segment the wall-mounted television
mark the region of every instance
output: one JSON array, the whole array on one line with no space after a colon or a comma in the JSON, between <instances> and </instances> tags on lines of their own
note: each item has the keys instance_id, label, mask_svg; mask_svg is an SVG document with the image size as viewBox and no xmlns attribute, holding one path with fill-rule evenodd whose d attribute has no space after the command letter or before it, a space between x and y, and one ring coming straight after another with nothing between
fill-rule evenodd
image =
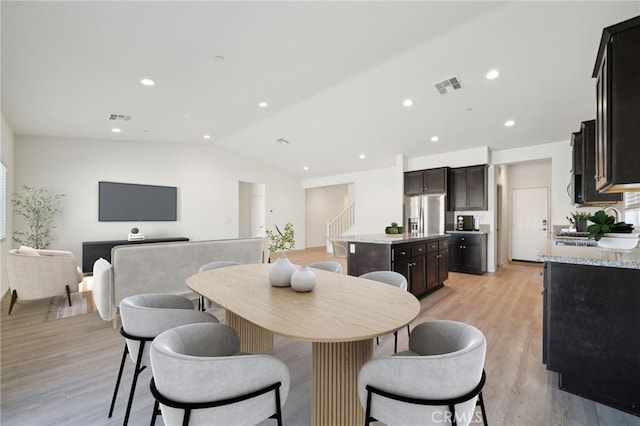
<instances>
[{"instance_id":1,"label":"wall-mounted television","mask_svg":"<svg viewBox=\"0 0 640 426\"><path fill-rule=\"evenodd\" d=\"M123 183L99 181L99 221L177 221L177 187Z\"/></svg>"}]
</instances>

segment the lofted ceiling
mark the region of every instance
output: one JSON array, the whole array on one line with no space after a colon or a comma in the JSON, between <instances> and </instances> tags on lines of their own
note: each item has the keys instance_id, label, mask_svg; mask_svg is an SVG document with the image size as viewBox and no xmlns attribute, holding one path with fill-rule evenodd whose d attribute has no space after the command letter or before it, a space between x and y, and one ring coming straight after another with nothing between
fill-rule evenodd
<instances>
[{"instance_id":1,"label":"lofted ceiling","mask_svg":"<svg viewBox=\"0 0 640 426\"><path fill-rule=\"evenodd\" d=\"M497 2L365 1L274 2L222 1L36 2L1 1L2 112L16 135L114 141L147 141L161 143L209 144L270 166L301 179L386 167L395 164L397 155L414 157L484 146L497 150L567 140L583 120L595 118L595 85L591 75L603 27L640 15L640 1ZM455 76L463 83L461 89L441 96L433 83ZM130 121L110 121L111 113L132 116ZM490 69L500 70L500 77L491 81L484 77ZM157 82L152 88L139 84L145 76ZM517 123L510 128L503 125L510 118ZM402 106L405 99L413 99L412 107Z\"/></svg>"}]
</instances>

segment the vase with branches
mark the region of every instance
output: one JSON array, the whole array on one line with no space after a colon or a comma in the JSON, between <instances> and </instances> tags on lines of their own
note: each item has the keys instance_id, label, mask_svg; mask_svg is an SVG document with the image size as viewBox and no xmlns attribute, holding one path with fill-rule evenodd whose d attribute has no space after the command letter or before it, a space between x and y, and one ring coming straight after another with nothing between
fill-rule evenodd
<instances>
[{"instance_id":1,"label":"vase with branches","mask_svg":"<svg viewBox=\"0 0 640 426\"><path fill-rule=\"evenodd\" d=\"M287 223L282 232L276 224L276 232L267 229L266 233L269 238L269 251L272 253L280 253L280 257L271 266L268 277L271 284L276 287L286 287L290 285L292 273L295 272L295 267L285 255L286 250L292 250L295 246L295 232L291 223Z\"/></svg>"},{"instance_id":2,"label":"vase with branches","mask_svg":"<svg viewBox=\"0 0 640 426\"><path fill-rule=\"evenodd\" d=\"M43 187L35 187L24 185L19 188L11 197L11 201L14 207L14 211L17 215L22 216L29 228L27 232L18 231L14 231L13 240L20 244L32 247L38 249L44 249L48 248L52 241L53 220L56 215L60 211L58 207L64 194L53 194Z\"/></svg>"},{"instance_id":3,"label":"vase with branches","mask_svg":"<svg viewBox=\"0 0 640 426\"><path fill-rule=\"evenodd\" d=\"M269 230L265 231L270 240L269 249L270 253L280 253L280 257L285 257L285 251L295 248L295 234L293 226L289 221L284 227L284 231L281 231L276 224L275 226L276 232Z\"/></svg>"}]
</instances>

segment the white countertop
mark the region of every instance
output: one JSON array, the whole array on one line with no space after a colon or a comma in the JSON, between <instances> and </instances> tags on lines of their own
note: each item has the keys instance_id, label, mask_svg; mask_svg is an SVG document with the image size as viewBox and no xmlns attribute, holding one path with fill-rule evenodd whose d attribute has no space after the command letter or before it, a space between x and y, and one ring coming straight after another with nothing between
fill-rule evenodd
<instances>
[{"instance_id":1,"label":"white countertop","mask_svg":"<svg viewBox=\"0 0 640 426\"><path fill-rule=\"evenodd\" d=\"M391 244L409 242L413 242L423 240L428 240L438 238L449 237L445 234L388 234L381 233L377 234L351 235L345 235L343 236L330 238L330 240L337 241L355 242L364 243Z\"/></svg>"},{"instance_id":2,"label":"white countertop","mask_svg":"<svg viewBox=\"0 0 640 426\"><path fill-rule=\"evenodd\" d=\"M546 245L541 249L537 256L537 260L553 262L577 264L596 266L615 267L633 269L640 269L640 248L635 248L629 251L624 252L618 251L610 251L604 250L598 247L587 247L573 246L555 245L554 240L550 239Z\"/></svg>"}]
</instances>

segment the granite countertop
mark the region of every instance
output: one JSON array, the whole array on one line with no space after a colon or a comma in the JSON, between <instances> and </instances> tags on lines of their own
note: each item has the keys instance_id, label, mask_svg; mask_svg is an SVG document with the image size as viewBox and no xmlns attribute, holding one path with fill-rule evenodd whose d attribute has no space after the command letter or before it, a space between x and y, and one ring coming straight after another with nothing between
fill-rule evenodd
<instances>
[{"instance_id":1,"label":"granite countertop","mask_svg":"<svg viewBox=\"0 0 640 426\"><path fill-rule=\"evenodd\" d=\"M561 245L555 245L554 240L550 239L537 255L537 259L543 261L586 265L624 268L633 269L640 269L640 248L635 248L629 251L609 251L596 247L567 246Z\"/></svg>"},{"instance_id":2,"label":"granite countertop","mask_svg":"<svg viewBox=\"0 0 640 426\"><path fill-rule=\"evenodd\" d=\"M384 244L392 244L419 241L447 237L447 234L411 234L407 233L403 234L388 234L381 233L377 234L351 235L345 235L343 236L330 238L330 240L339 241Z\"/></svg>"}]
</instances>

